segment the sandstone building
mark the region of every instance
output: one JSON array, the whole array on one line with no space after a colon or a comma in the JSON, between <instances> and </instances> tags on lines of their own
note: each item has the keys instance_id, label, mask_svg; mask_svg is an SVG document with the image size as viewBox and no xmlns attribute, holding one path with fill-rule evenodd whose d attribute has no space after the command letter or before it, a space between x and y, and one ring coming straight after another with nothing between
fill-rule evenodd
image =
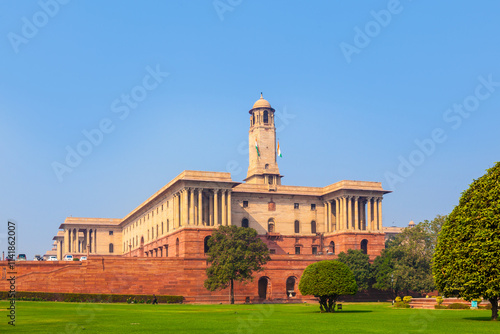
<instances>
[{"instance_id":1,"label":"sandstone building","mask_svg":"<svg viewBox=\"0 0 500 334\"><path fill-rule=\"evenodd\" d=\"M204 255L206 242L213 229L220 225L233 225L255 228L265 241L273 254L334 254L351 249L361 249L372 258L379 254L384 245L384 232L382 226L382 197L390 191L383 190L380 182L342 181L323 187L306 187L282 185L277 153L274 108L261 96L250 109L249 154L249 164L247 176L244 182L232 181L230 173L197 171L184 171L122 219L86 218L68 217L59 228L63 230L55 236L57 257L61 259L65 254L82 255L111 255L139 257L179 257Z\"/></svg>"}]
</instances>

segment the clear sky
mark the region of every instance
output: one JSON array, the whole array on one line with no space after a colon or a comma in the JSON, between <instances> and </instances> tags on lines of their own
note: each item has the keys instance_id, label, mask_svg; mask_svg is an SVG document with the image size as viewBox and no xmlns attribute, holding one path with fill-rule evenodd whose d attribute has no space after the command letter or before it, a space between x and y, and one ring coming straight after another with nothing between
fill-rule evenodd
<instances>
[{"instance_id":1,"label":"clear sky","mask_svg":"<svg viewBox=\"0 0 500 334\"><path fill-rule=\"evenodd\" d=\"M451 212L468 185L499 160L500 61L500 1L263 1L231 0L209 1L72 1L64 0L18 1L0 0L0 250L7 249L7 220L17 222L17 250L31 258L48 250L60 224L69 216L122 218L183 170L229 171L236 182L246 178L249 110L262 92L277 112L277 126L283 158L278 161L284 185L323 186L345 179L382 182L383 188L394 191L384 198L384 225L406 226L410 220L418 222Z\"/></svg>"}]
</instances>

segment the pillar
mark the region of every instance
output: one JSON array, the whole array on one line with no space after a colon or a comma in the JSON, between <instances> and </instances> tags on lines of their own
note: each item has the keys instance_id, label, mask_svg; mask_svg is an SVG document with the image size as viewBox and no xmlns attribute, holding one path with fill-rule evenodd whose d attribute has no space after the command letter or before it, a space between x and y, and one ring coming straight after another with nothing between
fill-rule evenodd
<instances>
[{"instance_id":1,"label":"pillar","mask_svg":"<svg viewBox=\"0 0 500 334\"><path fill-rule=\"evenodd\" d=\"M97 253L97 231L98 230L94 229L94 241L93 239L94 243L93 251L96 255Z\"/></svg>"},{"instance_id":2,"label":"pillar","mask_svg":"<svg viewBox=\"0 0 500 334\"><path fill-rule=\"evenodd\" d=\"M373 231L372 218L372 199L371 197L367 197L367 229L371 231Z\"/></svg>"},{"instance_id":3,"label":"pillar","mask_svg":"<svg viewBox=\"0 0 500 334\"><path fill-rule=\"evenodd\" d=\"M346 197L347 207L347 228L348 230L352 228L352 210L351 197L349 196Z\"/></svg>"},{"instance_id":4,"label":"pillar","mask_svg":"<svg viewBox=\"0 0 500 334\"><path fill-rule=\"evenodd\" d=\"M64 243L65 249L65 253L68 254L70 253L70 242L71 233L69 229L67 229L65 230Z\"/></svg>"},{"instance_id":5,"label":"pillar","mask_svg":"<svg viewBox=\"0 0 500 334\"><path fill-rule=\"evenodd\" d=\"M337 197L337 199L335 199L336 209L336 228L334 229L339 230L340 230L341 226L340 213L339 215L340 209L340 201Z\"/></svg>"},{"instance_id":6,"label":"pillar","mask_svg":"<svg viewBox=\"0 0 500 334\"><path fill-rule=\"evenodd\" d=\"M358 196L354 196L354 211L355 209L354 216L354 230L359 230L359 198Z\"/></svg>"},{"instance_id":7,"label":"pillar","mask_svg":"<svg viewBox=\"0 0 500 334\"><path fill-rule=\"evenodd\" d=\"M203 189L198 189L198 218L197 225L203 225Z\"/></svg>"},{"instance_id":8,"label":"pillar","mask_svg":"<svg viewBox=\"0 0 500 334\"><path fill-rule=\"evenodd\" d=\"M176 229L177 219L177 209L176 211L177 205L177 194L173 194L172 201L172 208L173 212L172 219L172 228L175 229Z\"/></svg>"},{"instance_id":9,"label":"pillar","mask_svg":"<svg viewBox=\"0 0 500 334\"><path fill-rule=\"evenodd\" d=\"M190 195L189 208L189 216L188 225L195 225L194 214L194 188L189 188Z\"/></svg>"},{"instance_id":10,"label":"pillar","mask_svg":"<svg viewBox=\"0 0 500 334\"><path fill-rule=\"evenodd\" d=\"M232 213L231 196L231 190L228 190L227 199L227 211L228 219L227 217L228 223L227 225L232 225Z\"/></svg>"},{"instance_id":11,"label":"pillar","mask_svg":"<svg viewBox=\"0 0 500 334\"><path fill-rule=\"evenodd\" d=\"M187 189L183 189L182 192L182 205L181 203L182 211L182 226L187 226L188 224L188 191Z\"/></svg>"},{"instance_id":12,"label":"pillar","mask_svg":"<svg viewBox=\"0 0 500 334\"><path fill-rule=\"evenodd\" d=\"M228 225L227 222L226 217L227 219L227 206L226 202L227 198L226 194L227 190L222 190L221 197L221 210L222 212L221 225Z\"/></svg>"},{"instance_id":13,"label":"pillar","mask_svg":"<svg viewBox=\"0 0 500 334\"><path fill-rule=\"evenodd\" d=\"M212 225L216 226L219 224L218 215L218 189L214 189L214 224Z\"/></svg>"},{"instance_id":14,"label":"pillar","mask_svg":"<svg viewBox=\"0 0 500 334\"><path fill-rule=\"evenodd\" d=\"M373 198L373 230L377 230L378 220L378 215L379 217L378 211L378 207L377 198Z\"/></svg>"},{"instance_id":15,"label":"pillar","mask_svg":"<svg viewBox=\"0 0 500 334\"><path fill-rule=\"evenodd\" d=\"M90 252L90 229L87 229L86 232L86 252Z\"/></svg>"},{"instance_id":16,"label":"pillar","mask_svg":"<svg viewBox=\"0 0 500 334\"><path fill-rule=\"evenodd\" d=\"M324 204L325 218L324 216L325 232L330 232L329 224L328 217L329 219L329 214L328 201L325 201Z\"/></svg>"},{"instance_id":17,"label":"pillar","mask_svg":"<svg viewBox=\"0 0 500 334\"><path fill-rule=\"evenodd\" d=\"M213 192L209 192L209 200L208 204L209 208L209 218L207 222L209 226L213 226L214 224L214 197L212 193ZM215 190L214 191L215 193Z\"/></svg>"},{"instance_id":18,"label":"pillar","mask_svg":"<svg viewBox=\"0 0 500 334\"><path fill-rule=\"evenodd\" d=\"M378 217L377 230L382 230L382 198L378 198L377 200L378 206Z\"/></svg>"}]
</instances>

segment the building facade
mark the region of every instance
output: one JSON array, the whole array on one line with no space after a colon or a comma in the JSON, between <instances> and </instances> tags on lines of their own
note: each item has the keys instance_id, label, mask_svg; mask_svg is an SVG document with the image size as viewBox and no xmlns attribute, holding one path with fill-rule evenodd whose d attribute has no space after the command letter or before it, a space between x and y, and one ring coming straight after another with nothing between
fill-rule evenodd
<instances>
[{"instance_id":1,"label":"building facade","mask_svg":"<svg viewBox=\"0 0 500 334\"><path fill-rule=\"evenodd\" d=\"M190 258L203 257L207 249L207 241L214 229L221 225L233 225L254 228L269 247L272 255L325 255L332 256L348 249L361 249L373 259L384 249L385 236L382 221L382 205L383 195L390 192L383 189L380 182L352 181L345 180L323 187L309 187L282 185L282 176L279 170L276 143L275 111L262 96L250 109L249 152L249 164L247 176L243 182L232 181L230 173L185 170L122 219L86 218L69 217L59 226L60 230L54 238L58 260L69 254L77 257L87 255L133 257Z\"/></svg>"}]
</instances>

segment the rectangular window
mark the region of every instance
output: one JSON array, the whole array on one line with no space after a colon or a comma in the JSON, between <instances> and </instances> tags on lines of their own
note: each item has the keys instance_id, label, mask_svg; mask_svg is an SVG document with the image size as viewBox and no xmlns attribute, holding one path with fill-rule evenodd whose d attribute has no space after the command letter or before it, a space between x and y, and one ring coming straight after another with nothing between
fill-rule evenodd
<instances>
[{"instance_id":1,"label":"rectangular window","mask_svg":"<svg viewBox=\"0 0 500 334\"><path fill-rule=\"evenodd\" d=\"M299 209L299 203L294 203L294 209Z\"/></svg>"},{"instance_id":2,"label":"rectangular window","mask_svg":"<svg viewBox=\"0 0 500 334\"><path fill-rule=\"evenodd\" d=\"M312 211L316 210L316 204L311 204L311 209Z\"/></svg>"},{"instance_id":3,"label":"rectangular window","mask_svg":"<svg viewBox=\"0 0 500 334\"><path fill-rule=\"evenodd\" d=\"M300 247L296 246L298 247L295 247L295 253L296 255L300 255Z\"/></svg>"},{"instance_id":4,"label":"rectangular window","mask_svg":"<svg viewBox=\"0 0 500 334\"><path fill-rule=\"evenodd\" d=\"M109 231L109 235L113 235L113 231Z\"/></svg>"},{"instance_id":5,"label":"rectangular window","mask_svg":"<svg viewBox=\"0 0 500 334\"><path fill-rule=\"evenodd\" d=\"M317 255L317 248L318 247L314 246L312 248L312 253L313 255Z\"/></svg>"},{"instance_id":6,"label":"rectangular window","mask_svg":"<svg viewBox=\"0 0 500 334\"><path fill-rule=\"evenodd\" d=\"M248 201L243 201L243 208L247 208L248 206Z\"/></svg>"},{"instance_id":7,"label":"rectangular window","mask_svg":"<svg viewBox=\"0 0 500 334\"><path fill-rule=\"evenodd\" d=\"M270 254L276 254L276 250L274 249L270 249Z\"/></svg>"}]
</instances>

